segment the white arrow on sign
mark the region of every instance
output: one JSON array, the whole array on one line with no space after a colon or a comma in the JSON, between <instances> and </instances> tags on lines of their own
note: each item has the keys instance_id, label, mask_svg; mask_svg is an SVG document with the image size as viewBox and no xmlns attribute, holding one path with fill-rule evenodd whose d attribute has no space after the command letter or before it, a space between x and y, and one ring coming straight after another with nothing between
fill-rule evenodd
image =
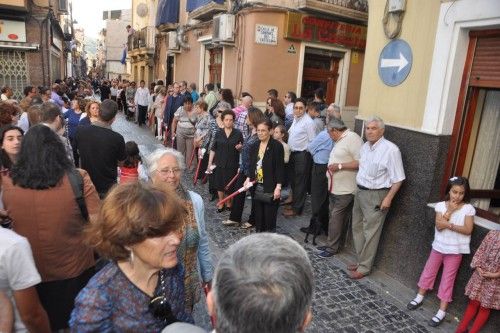
<instances>
[{"instance_id":1,"label":"white arrow on sign","mask_svg":"<svg viewBox=\"0 0 500 333\"><path fill-rule=\"evenodd\" d=\"M399 72L408 65L408 61L400 51L399 58L400 59L386 59L382 58L381 61L381 66L382 68L391 67L399 67L397 72Z\"/></svg>"}]
</instances>

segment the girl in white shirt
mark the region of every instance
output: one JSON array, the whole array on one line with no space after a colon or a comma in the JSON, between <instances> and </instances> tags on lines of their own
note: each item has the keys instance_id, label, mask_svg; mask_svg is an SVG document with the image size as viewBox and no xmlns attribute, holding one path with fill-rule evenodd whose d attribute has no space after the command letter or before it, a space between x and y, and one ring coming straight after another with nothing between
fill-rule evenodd
<instances>
[{"instance_id":1,"label":"girl in white shirt","mask_svg":"<svg viewBox=\"0 0 500 333\"><path fill-rule=\"evenodd\" d=\"M469 254L470 250L469 246L471 233L473 228L475 211L474 207L468 203L470 200L470 189L468 179L464 177L452 177L448 182L446 192L445 201L438 203L435 208L436 213L435 226L435 235L430 255L427 261L418 283L419 289L418 293L414 299L408 303L407 308L412 311L420 306L427 291L433 288L434 282L441 265L443 265L443 270L438 292L437 296L440 300L440 307L435 316L433 316L428 325L435 327L441 324L445 316L448 303L452 301L452 293L455 280L462 258L462 254Z\"/></svg>"}]
</instances>

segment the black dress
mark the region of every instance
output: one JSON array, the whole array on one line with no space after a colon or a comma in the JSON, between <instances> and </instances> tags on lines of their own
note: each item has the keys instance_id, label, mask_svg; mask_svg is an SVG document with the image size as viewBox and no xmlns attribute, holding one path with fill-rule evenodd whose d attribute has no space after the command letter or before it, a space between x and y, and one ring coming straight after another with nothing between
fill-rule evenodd
<instances>
[{"instance_id":1,"label":"black dress","mask_svg":"<svg viewBox=\"0 0 500 333\"><path fill-rule=\"evenodd\" d=\"M236 174L239 166L239 152L235 147L238 143L243 143L243 137L241 132L237 129L233 128L229 136L226 136L224 129L222 127L215 135L213 144L211 150L215 152L213 164L217 166L214 170L214 186L217 191L224 191L225 187ZM232 192L231 188L228 192Z\"/></svg>"}]
</instances>

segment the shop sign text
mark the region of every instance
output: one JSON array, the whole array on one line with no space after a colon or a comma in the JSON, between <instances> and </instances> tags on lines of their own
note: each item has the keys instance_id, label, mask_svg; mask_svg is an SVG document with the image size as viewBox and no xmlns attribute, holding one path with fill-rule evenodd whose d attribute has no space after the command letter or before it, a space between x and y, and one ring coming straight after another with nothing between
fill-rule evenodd
<instances>
[{"instance_id":1,"label":"shop sign text","mask_svg":"<svg viewBox=\"0 0 500 333\"><path fill-rule=\"evenodd\" d=\"M315 17L302 14L288 12L285 24L285 38L305 41L340 45L350 49L365 50L367 29L365 26L352 24Z\"/></svg>"}]
</instances>

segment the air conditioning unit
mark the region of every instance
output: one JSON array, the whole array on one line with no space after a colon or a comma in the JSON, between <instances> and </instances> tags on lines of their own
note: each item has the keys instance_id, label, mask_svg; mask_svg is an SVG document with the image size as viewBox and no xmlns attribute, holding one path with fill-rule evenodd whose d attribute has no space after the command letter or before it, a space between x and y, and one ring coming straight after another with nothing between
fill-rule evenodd
<instances>
[{"instance_id":1,"label":"air conditioning unit","mask_svg":"<svg viewBox=\"0 0 500 333\"><path fill-rule=\"evenodd\" d=\"M223 13L225 14L220 14L213 17L213 36L212 38L213 42L219 42L234 43L235 15L231 14Z\"/></svg>"},{"instance_id":2,"label":"air conditioning unit","mask_svg":"<svg viewBox=\"0 0 500 333\"><path fill-rule=\"evenodd\" d=\"M59 0L59 11L62 12L66 12L67 14L68 10L68 0Z\"/></svg>"},{"instance_id":3,"label":"air conditioning unit","mask_svg":"<svg viewBox=\"0 0 500 333\"><path fill-rule=\"evenodd\" d=\"M177 38L177 32L175 31L169 31L168 33L167 31L168 50L171 51L179 51L179 44Z\"/></svg>"}]
</instances>

